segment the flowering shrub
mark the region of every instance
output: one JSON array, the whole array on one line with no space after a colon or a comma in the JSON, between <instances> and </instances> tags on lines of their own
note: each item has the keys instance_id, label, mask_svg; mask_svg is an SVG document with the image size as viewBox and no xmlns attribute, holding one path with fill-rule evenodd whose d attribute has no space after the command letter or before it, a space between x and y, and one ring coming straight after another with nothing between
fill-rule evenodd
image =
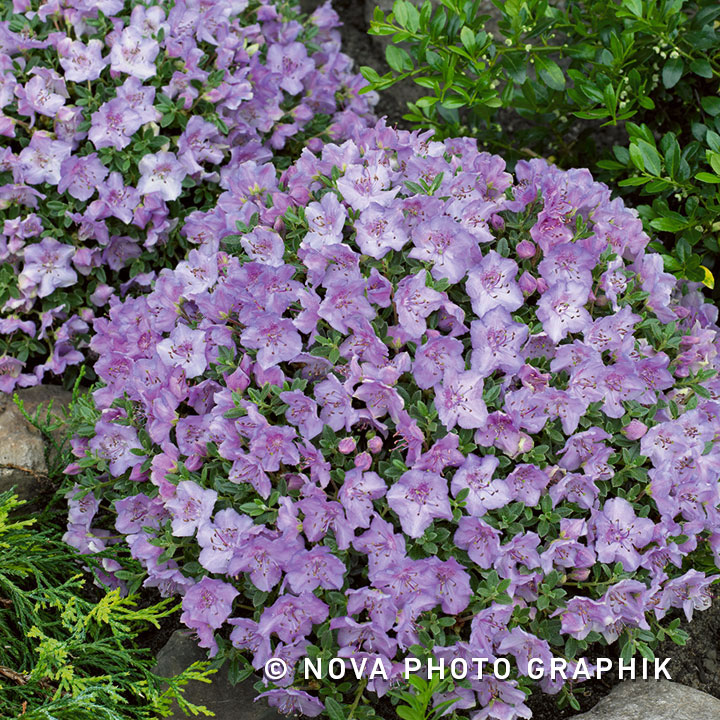
<instances>
[{"instance_id":1,"label":"flowering shrub","mask_svg":"<svg viewBox=\"0 0 720 720\"><path fill-rule=\"evenodd\" d=\"M110 296L148 288L158 268L175 265L200 230L186 221L193 211L211 209L223 192L263 174L288 166L306 142L322 144L321 138L345 138L367 122L369 102L356 94L365 81L350 72L351 60L340 51L339 21L329 4L320 7L306 23L295 2L259 0L180 0L168 7L115 0L41 3L16 0L0 25L0 132L8 140L0 157L0 391L37 383L47 371L59 374L83 360L89 325L98 308L106 307Z\"/></svg>"},{"instance_id":2,"label":"flowering shrub","mask_svg":"<svg viewBox=\"0 0 720 720\"><path fill-rule=\"evenodd\" d=\"M366 692L383 696L402 673L402 657L509 659L511 677L471 676L440 696L477 719L527 717L528 658L566 657L573 669L589 671L581 658L591 642L621 642L623 656L652 654L652 646L666 634L680 641L677 620L662 622L672 608L706 609L720 542L718 495L717 312L693 286L681 286L649 251L639 218L585 170L561 171L541 160L520 161L513 179L501 158L479 151L471 138L433 142L429 136L388 129L382 122L351 141L302 154L277 183L268 175L252 216L237 220L240 232L230 234L228 218L243 212L245 196L236 184L228 200L202 216L207 239L173 270L162 270L151 294L111 305L108 319L97 320L91 348L101 356L95 368L103 383L78 413L67 541L85 553L103 547L109 534L124 536L143 573L108 567L112 582L183 594L183 619L213 656L246 653L255 671L275 656L295 667L303 657L378 661L387 673L356 684L265 679L264 697L284 710L318 716L325 705L335 718L347 702L356 718L375 714ZM577 706L572 682L543 678L539 687ZM288 206L280 223L272 206Z\"/></svg>"}]
</instances>

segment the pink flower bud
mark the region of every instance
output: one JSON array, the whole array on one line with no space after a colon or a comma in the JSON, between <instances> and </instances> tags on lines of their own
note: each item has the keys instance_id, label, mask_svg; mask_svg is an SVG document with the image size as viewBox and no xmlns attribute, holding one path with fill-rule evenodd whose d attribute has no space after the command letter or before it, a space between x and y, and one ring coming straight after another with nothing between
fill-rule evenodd
<instances>
[{"instance_id":1,"label":"pink flower bud","mask_svg":"<svg viewBox=\"0 0 720 720\"><path fill-rule=\"evenodd\" d=\"M590 568L578 568L570 571L569 577L575 581L582 582L588 579L590 575Z\"/></svg>"},{"instance_id":2,"label":"pink flower bud","mask_svg":"<svg viewBox=\"0 0 720 720\"><path fill-rule=\"evenodd\" d=\"M537 280L529 273L526 270L521 276L518 281L518 283L524 295L528 296L535 292L537 285Z\"/></svg>"},{"instance_id":3,"label":"pink flower bud","mask_svg":"<svg viewBox=\"0 0 720 720\"><path fill-rule=\"evenodd\" d=\"M496 229L500 229L504 228L505 224L504 220L501 216L497 214L493 214L490 219L492 226Z\"/></svg>"},{"instance_id":4,"label":"pink flower bud","mask_svg":"<svg viewBox=\"0 0 720 720\"><path fill-rule=\"evenodd\" d=\"M379 453L383 446L382 438L378 436L373 436L368 442L368 448L370 452L374 454Z\"/></svg>"},{"instance_id":5,"label":"pink flower bud","mask_svg":"<svg viewBox=\"0 0 720 720\"><path fill-rule=\"evenodd\" d=\"M531 241L527 240L523 240L517 245L516 250L518 256L523 259L527 259L531 258L535 255L536 251L536 246Z\"/></svg>"},{"instance_id":6,"label":"pink flower bud","mask_svg":"<svg viewBox=\"0 0 720 720\"><path fill-rule=\"evenodd\" d=\"M623 431L627 438L631 440L638 440L644 436L648 429L644 423L634 418L624 429Z\"/></svg>"},{"instance_id":7,"label":"pink flower bud","mask_svg":"<svg viewBox=\"0 0 720 720\"><path fill-rule=\"evenodd\" d=\"M354 457L354 463L355 467L363 471L367 470L371 467L372 463L372 458L369 453L363 452Z\"/></svg>"},{"instance_id":8,"label":"pink flower bud","mask_svg":"<svg viewBox=\"0 0 720 720\"><path fill-rule=\"evenodd\" d=\"M355 451L356 447L356 442L354 438L350 437L344 437L340 442L338 446L339 452L346 455L351 453Z\"/></svg>"},{"instance_id":9,"label":"pink flower bud","mask_svg":"<svg viewBox=\"0 0 720 720\"><path fill-rule=\"evenodd\" d=\"M542 294L547 291L548 287L549 287L547 281L543 278L538 278L537 283L537 289L540 294Z\"/></svg>"}]
</instances>

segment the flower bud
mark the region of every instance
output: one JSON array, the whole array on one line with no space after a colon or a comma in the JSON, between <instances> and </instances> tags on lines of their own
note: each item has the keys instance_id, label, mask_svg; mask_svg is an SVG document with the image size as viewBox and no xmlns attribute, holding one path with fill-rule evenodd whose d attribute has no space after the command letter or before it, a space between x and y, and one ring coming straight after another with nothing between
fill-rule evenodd
<instances>
[{"instance_id":1,"label":"flower bud","mask_svg":"<svg viewBox=\"0 0 720 720\"><path fill-rule=\"evenodd\" d=\"M370 452L374 454L379 453L383 446L383 440L379 436L375 436L370 438L368 442L368 448Z\"/></svg>"},{"instance_id":2,"label":"flower bud","mask_svg":"<svg viewBox=\"0 0 720 720\"><path fill-rule=\"evenodd\" d=\"M356 442L354 438L350 437L344 437L339 443L338 448L339 452L346 455L352 453L356 448Z\"/></svg>"},{"instance_id":3,"label":"flower bud","mask_svg":"<svg viewBox=\"0 0 720 720\"><path fill-rule=\"evenodd\" d=\"M535 255L536 251L536 246L531 241L527 240L523 240L516 246L516 251L519 257L523 259L527 259L531 258Z\"/></svg>"},{"instance_id":4,"label":"flower bud","mask_svg":"<svg viewBox=\"0 0 720 720\"><path fill-rule=\"evenodd\" d=\"M629 440L637 440L643 437L647 431L647 426L642 422L634 418L623 430L624 433Z\"/></svg>"},{"instance_id":5,"label":"flower bud","mask_svg":"<svg viewBox=\"0 0 720 720\"><path fill-rule=\"evenodd\" d=\"M547 281L543 278L538 278L537 281L537 289L540 294L542 294L547 291L548 287L548 285Z\"/></svg>"},{"instance_id":6,"label":"flower bud","mask_svg":"<svg viewBox=\"0 0 720 720\"><path fill-rule=\"evenodd\" d=\"M537 285L537 280L531 274L526 271L521 276L518 281L520 287L525 296L528 296L535 292Z\"/></svg>"},{"instance_id":7,"label":"flower bud","mask_svg":"<svg viewBox=\"0 0 720 720\"><path fill-rule=\"evenodd\" d=\"M354 463L355 467L363 471L367 470L371 467L372 463L372 459L369 453L363 452L354 457Z\"/></svg>"},{"instance_id":8,"label":"flower bud","mask_svg":"<svg viewBox=\"0 0 720 720\"><path fill-rule=\"evenodd\" d=\"M504 219L498 214L493 214L490 219L491 225L496 229L503 229L505 225Z\"/></svg>"},{"instance_id":9,"label":"flower bud","mask_svg":"<svg viewBox=\"0 0 720 720\"><path fill-rule=\"evenodd\" d=\"M590 568L578 568L570 571L569 577L573 580L578 582L582 582L588 579L591 573Z\"/></svg>"}]
</instances>

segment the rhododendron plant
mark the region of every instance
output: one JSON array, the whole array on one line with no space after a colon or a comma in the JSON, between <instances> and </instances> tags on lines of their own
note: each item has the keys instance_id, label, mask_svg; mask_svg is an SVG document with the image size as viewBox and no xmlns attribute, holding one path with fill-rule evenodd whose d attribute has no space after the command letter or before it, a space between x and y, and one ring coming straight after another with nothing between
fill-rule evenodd
<instances>
[{"instance_id":1,"label":"rhododendron plant","mask_svg":"<svg viewBox=\"0 0 720 720\"><path fill-rule=\"evenodd\" d=\"M193 226L206 228L195 249L173 270L162 270L148 295L123 301L111 296L108 319L96 319L91 348L101 357L94 368L102 382L79 411L68 539L83 552L102 546L112 523L144 570L108 570L108 583L156 586L183 597L183 619L210 653L261 672L270 657L282 658L291 670L285 678L262 678L263 697L284 711L316 715L324 706L351 705L356 717L372 717L374 700L402 680L404 657L508 659L510 677L471 676L445 693L472 718L528 718L529 658L564 657L574 668L592 643L620 643L623 657L650 653L659 637L682 638L670 609L691 613L706 608L720 533L718 490L720 407L717 312L693 285L682 285L663 271L637 216L584 170L562 171L540 159L519 162L513 178L501 158L481 152L470 138L434 142L431 136L390 129L382 122L351 140L303 153L277 183L272 175L253 184L238 171L215 208L192 216ZM303 659L368 658L388 671L354 686L326 679L308 684L300 669ZM539 687L572 703L575 681L543 678ZM305 56L298 48L289 78L301 77Z\"/></svg>"},{"instance_id":2,"label":"rhododendron plant","mask_svg":"<svg viewBox=\"0 0 720 720\"><path fill-rule=\"evenodd\" d=\"M0 158L0 391L38 383L48 371L71 381L75 373L66 369L83 361L93 316L103 314L111 297L147 291L158 270L178 264L198 229L184 223L190 213L212 208L220 196L247 174L243 166L272 179L298 155L304 145L348 137L368 122L372 96L358 94L365 81L351 73L351 60L341 52L337 16L327 2L307 18L291 0L220 0L213 2L186 0L146 7L135 0L63 3L14 1L10 17L0 22L0 133L5 141Z\"/></svg>"}]
</instances>

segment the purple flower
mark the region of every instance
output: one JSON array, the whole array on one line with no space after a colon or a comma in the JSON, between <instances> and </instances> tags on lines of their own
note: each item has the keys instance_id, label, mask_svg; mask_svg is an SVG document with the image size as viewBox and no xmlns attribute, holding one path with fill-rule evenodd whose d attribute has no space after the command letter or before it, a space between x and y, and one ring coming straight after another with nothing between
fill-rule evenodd
<instances>
[{"instance_id":1,"label":"purple flower","mask_svg":"<svg viewBox=\"0 0 720 720\"><path fill-rule=\"evenodd\" d=\"M425 271L421 270L416 275L404 278L399 283L395 292L394 299L399 321L404 331L410 334L411 338L419 338L423 335L427 328L425 320L433 311L440 308L444 299L443 294L425 285Z\"/></svg>"},{"instance_id":2,"label":"purple flower","mask_svg":"<svg viewBox=\"0 0 720 720\"><path fill-rule=\"evenodd\" d=\"M544 331L553 342L557 343L564 338L571 332L581 332L591 324L592 320L588 312L583 306L587 300L587 291L585 287L571 282L555 284L546 292L542 296L538 304L537 317L543 324Z\"/></svg>"},{"instance_id":3,"label":"purple flower","mask_svg":"<svg viewBox=\"0 0 720 720\"><path fill-rule=\"evenodd\" d=\"M387 208L376 203L372 203L361 212L360 217L355 223L356 233L356 241L362 253L376 259L382 259L390 250L399 251L406 245L408 239L407 234L403 226L404 220L401 209L397 207ZM329 197L337 197L330 192Z\"/></svg>"},{"instance_id":4,"label":"purple flower","mask_svg":"<svg viewBox=\"0 0 720 720\"><path fill-rule=\"evenodd\" d=\"M113 216L125 223L130 223L133 216L133 211L140 201L140 196L134 187L124 185L122 175L118 172L111 172L106 181L99 185L98 190L99 197L89 205L86 212L90 220L99 220Z\"/></svg>"},{"instance_id":5,"label":"purple flower","mask_svg":"<svg viewBox=\"0 0 720 720\"><path fill-rule=\"evenodd\" d=\"M346 569L345 564L338 558L333 555L329 547L319 546L309 551L302 549L292 556L288 564L289 569L286 576L290 589L295 593L312 592L318 587L338 590L342 588Z\"/></svg>"},{"instance_id":6,"label":"purple flower","mask_svg":"<svg viewBox=\"0 0 720 720\"><path fill-rule=\"evenodd\" d=\"M358 417L358 412L351 406L352 400L347 391L334 375L330 375L327 379L315 385L314 389L315 397L321 406L320 419L336 431L344 428L349 432Z\"/></svg>"},{"instance_id":7,"label":"purple flower","mask_svg":"<svg viewBox=\"0 0 720 720\"><path fill-rule=\"evenodd\" d=\"M615 619L607 603L602 601L596 601L586 597L577 596L568 600L566 610L561 612L561 627L563 634L567 634L579 640L584 640L591 631L602 633Z\"/></svg>"},{"instance_id":8,"label":"purple flower","mask_svg":"<svg viewBox=\"0 0 720 720\"><path fill-rule=\"evenodd\" d=\"M682 608L688 621L692 621L693 610L704 610L710 607L712 600L712 595L708 587L718 579L718 575L707 576L702 572L692 569L681 576L667 582L663 590L659 607L664 610L670 607Z\"/></svg>"},{"instance_id":9,"label":"purple flower","mask_svg":"<svg viewBox=\"0 0 720 720\"><path fill-rule=\"evenodd\" d=\"M155 40L143 37L136 27L127 26L113 44L109 57L112 71L122 72L144 81L156 74L155 60L159 51L159 45Z\"/></svg>"},{"instance_id":10,"label":"purple flower","mask_svg":"<svg viewBox=\"0 0 720 720\"><path fill-rule=\"evenodd\" d=\"M432 337L424 344L418 346L412 368L415 381L419 388L427 389L440 384L446 369L452 369L459 373L465 370L465 362L463 358L463 343L456 339L439 335Z\"/></svg>"},{"instance_id":11,"label":"purple flower","mask_svg":"<svg viewBox=\"0 0 720 720\"><path fill-rule=\"evenodd\" d=\"M539 502L541 494L545 491L550 481L550 479L547 473L534 465L526 464L518 464L515 468L508 476L506 481L514 499L519 501L530 507L534 507Z\"/></svg>"},{"instance_id":12,"label":"purple flower","mask_svg":"<svg viewBox=\"0 0 720 720\"><path fill-rule=\"evenodd\" d=\"M509 312L500 306L486 313L480 320L474 320L471 324L471 333L473 350L471 357L471 367L483 377L489 376L495 370L499 369L508 374L514 374L524 365L524 359L521 353L521 348L528 336L528 327L524 324L513 322Z\"/></svg>"},{"instance_id":13,"label":"purple flower","mask_svg":"<svg viewBox=\"0 0 720 720\"><path fill-rule=\"evenodd\" d=\"M114 98L102 104L98 110L91 115L91 126L87 136L97 149L106 147L113 147L117 150L121 150L130 144L132 136L142 126L142 117L122 99Z\"/></svg>"},{"instance_id":14,"label":"purple flower","mask_svg":"<svg viewBox=\"0 0 720 720\"><path fill-rule=\"evenodd\" d=\"M122 475L130 468L141 463L145 459L145 455L136 455L131 451L135 449L142 449L135 428L101 420L95 424L95 435L90 439L89 448L102 458L108 461L108 467L111 474L116 477Z\"/></svg>"},{"instance_id":15,"label":"purple flower","mask_svg":"<svg viewBox=\"0 0 720 720\"><path fill-rule=\"evenodd\" d=\"M473 516L482 516L490 509L497 509L503 507L511 501L511 495L509 489L504 480L492 478L499 463L498 458L492 455L481 457L471 452L467 457L462 466L455 472L451 484L452 495L456 497L463 488L469 490L466 500L467 511Z\"/></svg>"},{"instance_id":16,"label":"purple flower","mask_svg":"<svg viewBox=\"0 0 720 720\"><path fill-rule=\"evenodd\" d=\"M169 367L179 366L183 368L187 378L193 378L202 375L207 366L207 361L205 353L205 332L198 330L193 330L185 325L179 325L171 332L170 337L157 344L156 350L158 355L164 364Z\"/></svg>"},{"instance_id":17,"label":"purple flower","mask_svg":"<svg viewBox=\"0 0 720 720\"><path fill-rule=\"evenodd\" d=\"M625 570L629 572L636 570L640 563L640 558L637 548L642 548L652 540L654 525L653 521L648 518L637 518L633 508L627 500L618 497L607 500L602 511L593 511L593 523L595 539L595 547L597 552L598 560L603 563L621 562Z\"/></svg>"},{"instance_id":18,"label":"purple flower","mask_svg":"<svg viewBox=\"0 0 720 720\"><path fill-rule=\"evenodd\" d=\"M267 698L268 704L272 707L276 707L281 714L289 716L292 715L300 715L312 717L317 716L323 712L325 708L323 704L316 698L303 691L292 688L279 688L261 693L255 698L254 703L263 698Z\"/></svg>"},{"instance_id":19,"label":"purple flower","mask_svg":"<svg viewBox=\"0 0 720 720\"><path fill-rule=\"evenodd\" d=\"M242 544L241 552L234 553L228 565L227 572L230 576L235 576L242 571L248 573L249 580L255 587L264 592L270 592L280 581L282 577L282 569L297 548L282 538L272 540L261 535L254 535Z\"/></svg>"},{"instance_id":20,"label":"purple flower","mask_svg":"<svg viewBox=\"0 0 720 720\"><path fill-rule=\"evenodd\" d=\"M334 328L344 333L348 331L349 327L348 322L356 313L371 321L375 317L376 313L364 295L364 284L361 279L348 282L334 282L327 289L326 295L318 309L318 315L325 320Z\"/></svg>"},{"instance_id":21,"label":"purple flower","mask_svg":"<svg viewBox=\"0 0 720 720\"><path fill-rule=\"evenodd\" d=\"M60 59L60 63L65 72L65 79L78 83L98 79L107 62L101 56L103 45L102 41L97 39L90 40L87 45L78 40L74 41L67 37L59 42L56 47Z\"/></svg>"},{"instance_id":22,"label":"purple flower","mask_svg":"<svg viewBox=\"0 0 720 720\"><path fill-rule=\"evenodd\" d=\"M240 594L233 586L227 583L204 576L201 580L189 588L184 595L182 603L183 612L180 620L190 627L194 627L198 623L204 623L215 629L219 629L231 614L233 600Z\"/></svg>"},{"instance_id":23,"label":"purple flower","mask_svg":"<svg viewBox=\"0 0 720 720\"><path fill-rule=\"evenodd\" d=\"M182 181L188 173L172 152L159 152L154 154L145 154L138 165L141 176L137 190L142 195L156 192L166 201L176 200L182 192Z\"/></svg>"},{"instance_id":24,"label":"purple flower","mask_svg":"<svg viewBox=\"0 0 720 720\"><path fill-rule=\"evenodd\" d=\"M165 501L165 506L172 516L172 534L178 537L192 536L198 528L208 523L218 496L215 490L202 488L193 481L188 480L178 483L174 496Z\"/></svg>"},{"instance_id":25,"label":"purple flower","mask_svg":"<svg viewBox=\"0 0 720 720\"><path fill-rule=\"evenodd\" d=\"M267 312L254 315L250 324L242 333L241 340L246 347L257 350L257 361L264 370L283 362L294 360L301 352L303 348L302 340L291 320L283 318L276 314Z\"/></svg>"},{"instance_id":26,"label":"purple flower","mask_svg":"<svg viewBox=\"0 0 720 720\"><path fill-rule=\"evenodd\" d=\"M214 520L200 524L196 535L198 543L202 549L199 556L198 561L207 571L214 573L225 573L234 554L241 546L245 534L249 533L254 526L252 519L246 515L240 515L230 507L216 513Z\"/></svg>"},{"instance_id":27,"label":"purple flower","mask_svg":"<svg viewBox=\"0 0 720 720\"><path fill-rule=\"evenodd\" d=\"M116 89L116 98L123 101L127 107L137 113L140 119L141 125L151 122L157 122L161 119L162 115L153 105L156 89L152 86L145 86L140 79L131 76L127 78L123 84ZM189 127L193 119L188 122ZM135 6L136 9L142 6Z\"/></svg>"},{"instance_id":28,"label":"purple flower","mask_svg":"<svg viewBox=\"0 0 720 720\"><path fill-rule=\"evenodd\" d=\"M389 506L399 517L403 531L412 538L420 538L435 519L453 519L447 491L447 481L440 475L428 471L408 470L391 486L386 495Z\"/></svg>"},{"instance_id":29,"label":"purple flower","mask_svg":"<svg viewBox=\"0 0 720 720\"><path fill-rule=\"evenodd\" d=\"M313 625L323 622L328 616L329 606L310 592L305 592L297 596L286 594L279 597L273 605L264 609L259 622L258 631L264 637L275 633L283 642L292 643L299 638L305 637L311 630Z\"/></svg>"},{"instance_id":30,"label":"purple flower","mask_svg":"<svg viewBox=\"0 0 720 720\"><path fill-rule=\"evenodd\" d=\"M475 266L470 270L465 286L471 300L473 311L480 318L492 309L499 307L509 311L515 311L523 305L523 294L514 279L518 269L517 262L504 258L495 251L491 249L486 256Z\"/></svg>"},{"instance_id":31,"label":"purple flower","mask_svg":"<svg viewBox=\"0 0 720 720\"><path fill-rule=\"evenodd\" d=\"M473 254L480 255L474 238L451 219L445 216L437 216L420 224L412 230L412 239L415 247L408 253L408 257L433 263L432 276L436 279L446 278L450 283L457 283L464 277L473 260Z\"/></svg>"},{"instance_id":32,"label":"purple flower","mask_svg":"<svg viewBox=\"0 0 720 720\"><path fill-rule=\"evenodd\" d=\"M272 472L279 470L281 462L291 466L299 464L300 456L294 441L297 432L292 428L284 426L267 426L259 429L253 434L250 445L251 452L260 459L260 465L265 471Z\"/></svg>"},{"instance_id":33,"label":"purple flower","mask_svg":"<svg viewBox=\"0 0 720 720\"><path fill-rule=\"evenodd\" d=\"M57 185L61 178L61 166L64 160L70 156L71 146L67 143L60 141L52 140L48 133L41 131L35 131L29 143L19 154L19 167L22 172L23 181L29 184L47 183L53 185Z\"/></svg>"},{"instance_id":34,"label":"purple flower","mask_svg":"<svg viewBox=\"0 0 720 720\"><path fill-rule=\"evenodd\" d=\"M288 408L285 413L285 417L288 422L298 428L302 436L307 439L311 439L321 432L323 427L323 423L319 418L317 412L317 405L313 400L309 398L301 391L283 391L279 396L283 403L287 404Z\"/></svg>"},{"instance_id":35,"label":"purple flower","mask_svg":"<svg viewBox=\"0 0 720 720\"><path fill-rule=\"evenodd\" d=\"M373 500L383 497L387 491L386 483L376 472L363 472L358 467L345 472L345 477L342 485L338 493L338 499L345 509L347 518L354 528L360 527L365 528L369 527L374 514Z\"/></svg>"},{"instance_id":36,"label":"purple flower","mask_svg":"<svg viewBox=\"0 0 720 720\"><path fill-rule=\"evenodd\" d=\"M438 388L434 402L437 410L439 418L447 430L454 428L456 424L463 428L480 428L485 424L488 414L482 395L483 391L483 383L481 374L473 370L459 373L451 368L445 370L442 383Z\"/></svg>"},{"instance_id":37,"label":"purple flower","mask_svg":"<svg viewBox=\"0 0 720 720\"><path fill-rule=\"evenodd\" d=\"M77 274L70 266L70 261L76 252L74 247L62 244L52 237L45 237L39 243L27 246L24 250L24 266L19 278L18 284L20 288L38 287L37 294L41 298L50 295L56 288L72 286L77 280Z\"/></svg>"},{"instance_id":38,"label":"purple flower","mask_svg":"<svg viewBox=\"0 0 720 720\"><path fill-rule=\"evenodd\" d=\"M302 80L314 69L314 62L308 57L305 45L299 42L293 42L286 45L274 44L269 47L267 55L267 64L269 68L280 76L279 86L292 95L296 95L303 90Z\"/></svg>"},{"instance_id":39,"label":"purple flower","mask_svg":"<svg viewBox=\"0 0 720 720\"><path fill-rule=\"evenodd\" d=\"M442 562L438 557L430 558L428 565L435 578L435 590L443 611L450 615L458 615L466 609L473 593L470 584L470 577L462 565L454 557Z\"/></svg>"},{"instance_id":40,"label":"purple flower","mask_svg":"<svg viewBox=\"0 0 720 720\"><path fill-rule=\"evenodd\" d=\"M482 568L487 569L491 568L500 555L500 533L480 518L463 516L459 521L457 530L454 537L455 544L466 551L471 560Z\"/></svg>"},{"instance_id":41,"label":"purple flower","mask_svg":"<svg viewBox=\"0 0 720 720\"><path fill-rule=\"evenodd\" d=\"M58 193L68 191L71 196L82 201L87 201L94 193L108 174L108 170L95 153L83 156L71 155L62 162L60 169L60 179L58 183Z\"/></svg>"},{"instance_id":42,"label":"purple flower","mask_svg":"<svg viewBox=\"0 0 720 720\"><path fill-rule=\"evenodd\" d=\"M30 116L34 122L35 112L52 118L56 115L68 97L65 81L58 73L48 68L35 66L29 72L34 76L23 86L15 86L15 93L18 98L18 114Z\"/></svg>"}]
</instances>

